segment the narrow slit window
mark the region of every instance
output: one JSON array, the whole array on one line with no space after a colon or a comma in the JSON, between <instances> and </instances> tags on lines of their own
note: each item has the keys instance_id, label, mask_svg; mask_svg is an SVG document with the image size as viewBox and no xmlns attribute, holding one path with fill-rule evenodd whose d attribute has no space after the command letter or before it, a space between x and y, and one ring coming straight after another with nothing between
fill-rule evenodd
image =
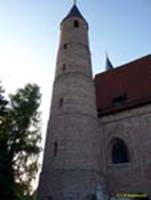
<instances>
[{"instance_id":1,"label":"narrow slit window","mask_svg":"<svg viewBox=\"0 0 151 200\"><path fill-rule=\"evenodd\" d=\"M58 150L58 143L56 142L55 141L54 146L53 155L56 156L57 156Z\"/></svg>"},{"instance_id":2,"label":"narrow slit window","mask_svg":"<svg viewBox=\"0 0 151 200\"><path fill-rule=\"evenodd\" d=\"M67 49L68 48L68 44L66 43L63 45L64 49Z\"/></svg>"},{"instance_id":3,"label":"narrow slit window","mask_svg":"<svg viewBox=\"0 0 151 200\"><path fill-rule=\"evenodd\" d=\"M74 22L74 27L77 28L79 27L79 22L80 21L76 20Z\"/></svg>"},{"instance_id":4,"label":"narrow slit window","mask_svg":"<svg viewBox=\"0 0 151 200\"><path fill-rule=\"evenodd\" d=\"M66 71L66 64L63 64L62 66L62 70L63 72Z\"/></svg>"},{"instance_id":5,"label":"narrow slit window","mask_svg":"<svg viewBox=\"0 0 151 200\"><path fill-rule=\"evenodd\" d=\"M59 103L59 107L62 107L63 105L63 98L60 98Z\"/></svg>"}]
</instances>

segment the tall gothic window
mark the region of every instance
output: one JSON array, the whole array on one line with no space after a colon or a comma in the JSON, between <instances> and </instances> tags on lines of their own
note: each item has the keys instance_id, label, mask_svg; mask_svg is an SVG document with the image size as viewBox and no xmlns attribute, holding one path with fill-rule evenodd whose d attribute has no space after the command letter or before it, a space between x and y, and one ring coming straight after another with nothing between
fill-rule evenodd
<instances>
[{"instance_id":1,"label":"tall gothic window","mask_svg":"<svg viewBox=\"0 0 151 200\"><path fill-rule=\"evenodd\" d=\"M112 150L112 163L116 164L121 163L125 163L129 162L130 158L129 160L129 155L127 146L124 141L118 138L117 137L113 143Z\"/></svg>"}]
</instances>

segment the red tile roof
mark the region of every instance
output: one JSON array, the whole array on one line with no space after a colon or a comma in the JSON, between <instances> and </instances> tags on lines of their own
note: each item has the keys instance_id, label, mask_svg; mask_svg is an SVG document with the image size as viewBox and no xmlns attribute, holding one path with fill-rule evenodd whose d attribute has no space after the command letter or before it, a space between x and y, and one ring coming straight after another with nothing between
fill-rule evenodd
<instances>
[{"instance_id":1,"label":"red tile roof","mask_svg":"<svg viewBox=\"0 0 151 200\"><path fill-rule=\"evenodd\" d=\"M129 63L116 68L113 70L104 72L96 75L94 79L95 86L96 92L96 100L98 111L99 109L100 116L103 115L108 114L133 107L139 106L142 104L146 104L150 102L151 102L151 55L148 55L144 57L136 60Z\"/></svg>"}]
</instances>

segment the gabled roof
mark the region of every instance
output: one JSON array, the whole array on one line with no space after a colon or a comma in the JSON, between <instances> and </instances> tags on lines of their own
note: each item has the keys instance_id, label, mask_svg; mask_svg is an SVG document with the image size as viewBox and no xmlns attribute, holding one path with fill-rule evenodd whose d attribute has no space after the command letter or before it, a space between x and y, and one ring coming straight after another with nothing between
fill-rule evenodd
<instances>
[{"instance_id":1,"label":"gabled roof","mask_svg":"<svg viewBox=\"0 0 151 200\"><path fill-rule=\"evenodd\" d=\"M85 19L80 12L76 4L73 5L73 6L66 17L62 20L61 24L66 20L71 17L76 17L80 18L86 22L87 26L88 26L88 25Z\"/></svg>"},{"instance_id":2,"label":"gabled roof","mask_svg":"<svg viewBox=\"0 0 151 200\"><path fill-rule=\"evenodd\" d=\"M96 75L94 80L96 92L96 100L98 111L99 109L100 116L103 115L134 107L151 102L151 55L148 55L144 57L136 60L129 63L116 68L116 69L98 74Z\"/></svg>"}]
</instances>

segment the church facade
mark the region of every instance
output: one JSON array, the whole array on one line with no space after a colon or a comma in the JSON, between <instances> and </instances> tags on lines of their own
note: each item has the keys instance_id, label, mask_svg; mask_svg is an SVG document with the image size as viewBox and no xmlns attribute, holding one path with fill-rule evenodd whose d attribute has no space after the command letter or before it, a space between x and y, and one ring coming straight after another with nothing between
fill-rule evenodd
<instances>
[{"instance_id":1,"label":"church facade","mask_svg":"<svg viewBox=\"0 0 151 200\"><path fill-rule=\"evenodd\" d=\"M57 56L55 80L53 87L52 101L48 125L43 164L42 171L40 175L37 197L38 200L59 200L68 199L72 200L76 199L81 200L108 199L112 197L117 197L118 193L136 194L140 193L145 194L151 197L151 55L146 56L132 62L116 68L108 67L107 71L96 75L94 79L92 77L91 54L90 53L88 35L88 23L82 15L76 5L74 4L68 15L63 20L60 25L61 30L59 47Z\"/></svg>"}]
</instances>

